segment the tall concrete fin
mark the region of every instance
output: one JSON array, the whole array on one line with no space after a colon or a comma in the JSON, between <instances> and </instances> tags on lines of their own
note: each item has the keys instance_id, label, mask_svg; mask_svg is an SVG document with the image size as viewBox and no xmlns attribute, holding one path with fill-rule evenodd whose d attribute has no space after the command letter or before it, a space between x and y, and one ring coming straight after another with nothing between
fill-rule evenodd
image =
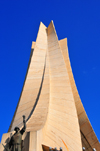
<instances>
[{"instance_id":1,"label":"tall concrete fin","mask_svg":"<svg viewBox=\"0 0 100 151\"><path fill-rule=\"evenodd\" d=\"M81 142L80 131L79 127L77 114L74 100L72 91L71 90L71 86L69 80L68 71L67 71L63 56L56 33L53 22L51 22L47 29L48 44L49 64L50 84L50 94L49 109L47 121L43 131L44 135L44 138L42 144L49 146L55 147L55 145L58 149L61 145L63 149L66 150L66 146L64 145L64 141L66 145L67 144L69 150L71 151L75 150L80 151L82 150Z\"/></svg>"},{"instance_id":2,"label":"tall concrete fin","mask_svg":"<svg viewBox=\"0 0 100 151\"><path fill-rule=\"evenodd\" d=\"M19 101L18 106L16 110L16 112L14 116L13 121L10 127L9 131L11 131L13 130L15 126L21 127L23 124L22 115L25 115L27 120L27 117L29 120L29 116L31 113L33 108L36 101L36 99L38 95L42 79L45 63L46 52L47 46L47 39L46 28L44 24L42 23L40 23L40 25L36 41L34 49L34 52L31 58L30 66L28 71L26 80L25 81L22 93Z\"/></svg>"},{"instance_id":3,"label":"tall concrete fin","mask_svg":"<svg viewBox=\"0 0 100 151\"><path fill-rule=\"evenodd\" d=\"M74 98L75 103L78 117L80 129L81 136L82 142L82 147L83 145L86 149L86 151L92 151L94 147L95 148L97 149L95 150L99 150L100 149L100 145L98 140L92 127L90 123L84 108L80 99L80 97L77 90L73 75L70 63L68 51L67 42L67 38L64 39L59 41L59 42L62 52L66 66L68 72L70 84L71 84L72 91Z\"/></svg>"}]
</instances>

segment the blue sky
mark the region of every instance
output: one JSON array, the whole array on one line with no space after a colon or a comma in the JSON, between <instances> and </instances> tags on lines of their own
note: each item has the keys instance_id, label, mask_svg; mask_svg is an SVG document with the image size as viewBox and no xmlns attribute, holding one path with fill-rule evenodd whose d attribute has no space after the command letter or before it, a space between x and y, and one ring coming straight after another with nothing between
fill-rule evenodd
<instances>
[{"instance_id":1,"label":"blue sky","mask_svg":"<svg viewBox=\"0 0 100 151\"><path fill-rule=\"evenodd\" d=\"M99 140L100 140L100 109L99 111L100 105L100 1L98 0L69 0L50 0L52 1L44 0L39 0L35 1L31 0L25 1L27 0L1 0L0 3L0 140L2 135L2 134L7 132L9 127L17 105L23 84L28 64L30 54L31 50L31 43L36 40L38 29L41 20L47 27L52 19L53 20L57 33L59 40L68 37L68 42L69 54L73 72L78 91L83 104L94 130Z\"/></svg>"}]
</instances>

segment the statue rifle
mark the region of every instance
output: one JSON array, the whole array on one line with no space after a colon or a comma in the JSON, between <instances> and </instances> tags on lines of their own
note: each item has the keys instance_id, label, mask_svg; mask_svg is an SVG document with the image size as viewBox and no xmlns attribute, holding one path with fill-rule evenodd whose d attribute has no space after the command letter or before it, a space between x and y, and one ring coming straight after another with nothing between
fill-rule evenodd
<instances>
[{"instance_id":1,"label":"statue rifle","mask_svg":"<svg viewBox=\"0 0 100 151\"><path fill-rule=\"evenodd\" d=\"M6 151L9 151L8 147L7 149L6 146L3 145L5 144L2 144L5 150L6 148Z\"/></svg>"}]
</instances>

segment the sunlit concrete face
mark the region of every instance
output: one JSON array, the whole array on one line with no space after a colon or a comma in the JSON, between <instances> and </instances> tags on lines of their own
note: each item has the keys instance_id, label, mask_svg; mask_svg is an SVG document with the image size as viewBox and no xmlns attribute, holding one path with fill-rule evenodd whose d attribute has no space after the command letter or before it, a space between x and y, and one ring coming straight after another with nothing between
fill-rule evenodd
<instances>
[{"instance_id":1,"label":"sunlit concrete face","mask_svg":"<svg viewBox=\"0 0 100 151\"><path fill-rule=\"evenodd\" d=\"M42 22L40 25L37 37L36 42L32 42L32 49L30 57L29 64L25 80L19 101L13 118L11 124L9 128L9 133L3 135L1 143L5 143L5 139L10 138L10 134L12 133L16 125L21 128L23 124L22 117L24 114L26 117L26 132L23 137L28 147L24 148L24 151L31 151L35 150L38 151L42 151L42 145L54 148L57 147L58 150L61 146L64 151L82 151L82 146L86 147L86 151L92 151L92 148L97 148L95 149L100 150L100 145L90 123L88 119L80 99L74 80L71 68L70 63L68 52L67 42L67 38L59 41L54 27L53 20L47 28ZM1 145L1 151L3 151L3 146Z\"/></svg>"}]
</instances>

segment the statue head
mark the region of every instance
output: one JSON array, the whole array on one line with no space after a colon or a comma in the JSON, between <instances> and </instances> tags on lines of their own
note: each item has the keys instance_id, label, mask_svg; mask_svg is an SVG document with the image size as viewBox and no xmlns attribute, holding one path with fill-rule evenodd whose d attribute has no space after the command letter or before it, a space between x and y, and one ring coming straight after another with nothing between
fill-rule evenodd
<instances>
[{"instance_id":1,"label":"statue head","mask_svg":"<svg viewBox=\"0 0 100 151\"><path fill-rule=\"evenodd\" d=\"M16 130L16 133L20 130L19 127L15 127L14 130L15 132Z\"/></svg>"}]
</instances>

